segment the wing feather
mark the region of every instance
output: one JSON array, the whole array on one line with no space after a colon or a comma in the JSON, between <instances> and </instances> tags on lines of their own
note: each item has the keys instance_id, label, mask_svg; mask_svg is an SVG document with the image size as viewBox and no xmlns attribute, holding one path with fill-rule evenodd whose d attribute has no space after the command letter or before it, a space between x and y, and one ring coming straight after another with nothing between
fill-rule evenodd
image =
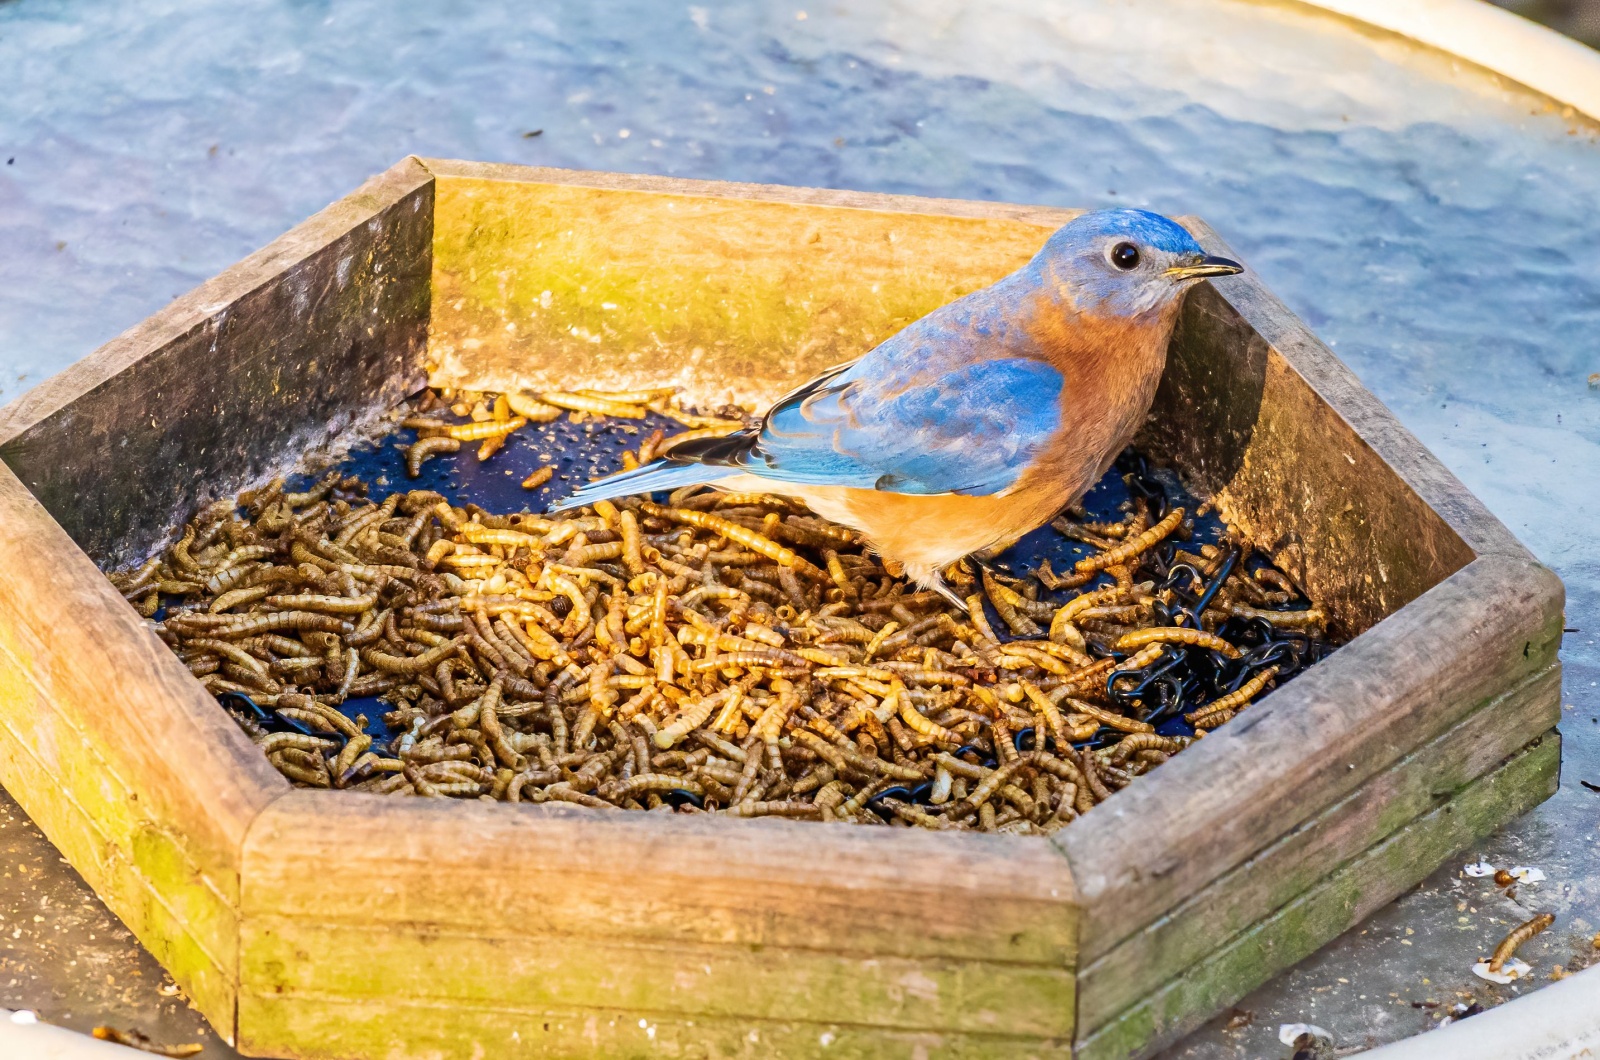
<instances>
[{"instance_id":1,"label":"wing feather","mask_svg":"<svg viewBox=\"0 0 1600 1060\"><path fill-rule=\"evenodd\" d=\"M761 476L800 484L839 485L917 495L948 493L995 494L1013 484L1034 455L1060 426L1062 377L1054 367L1033 358L1015 357L978 362L909 380L856 378L855 370L837 371L804 386L773 407L760 432L736 458L738 464Z\"/></svg>"}]
</instances>

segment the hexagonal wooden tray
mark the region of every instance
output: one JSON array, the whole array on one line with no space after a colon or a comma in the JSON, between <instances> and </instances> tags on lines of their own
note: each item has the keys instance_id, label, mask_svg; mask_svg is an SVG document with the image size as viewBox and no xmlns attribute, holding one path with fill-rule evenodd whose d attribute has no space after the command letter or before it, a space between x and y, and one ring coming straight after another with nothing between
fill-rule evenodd
<instances>
[{"instance_id":1,"label":"hexagonal wooden tray","mask_svg":"<svg viewBox=\"0 0 1600 1060\"><path fill-rule=\"evenodd\" d=\"M145 556L198 504L250 484L424 384L638 386L678 380L703 399L764 399L1025 261L1070 211L409 159L0 412L0 725L0 780L226 1036L247 1054L322 1058L607 1055L1124 1056L1149 1053L1372 912L1459 849L1551 794L1556 782L1562 588L1253 276L1225 279L1190 294L1144 445L1177 465L1334 616L1349 645L1050 840L413 799L290 789L97 570ZM1211 250L1227 251L1205 226L1191 224Z\"/></svg>"}]
</instances>

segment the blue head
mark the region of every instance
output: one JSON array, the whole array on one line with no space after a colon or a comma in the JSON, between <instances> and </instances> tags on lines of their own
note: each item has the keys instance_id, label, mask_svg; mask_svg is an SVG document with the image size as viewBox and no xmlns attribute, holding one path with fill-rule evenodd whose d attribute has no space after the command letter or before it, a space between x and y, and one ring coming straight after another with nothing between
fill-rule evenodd
<instances>
[{"instance_id":1,"label":"blue head","mask_svg":"<svg viewBox=\"0 0 1600 1060\"><path fill-rule=\"evenodd\" d=\"M1159 214L1134 209L1109 209L1083 214L1055 232L1029 266L1040 271L1040 279L1054 288L1058 297L1083 312L1123 317L1141 316L1173 306L1188 287L1203 278L1242 272L1242 266L1230 260L1208 255L1185 229Z\"/></svg>"}]
</instances>

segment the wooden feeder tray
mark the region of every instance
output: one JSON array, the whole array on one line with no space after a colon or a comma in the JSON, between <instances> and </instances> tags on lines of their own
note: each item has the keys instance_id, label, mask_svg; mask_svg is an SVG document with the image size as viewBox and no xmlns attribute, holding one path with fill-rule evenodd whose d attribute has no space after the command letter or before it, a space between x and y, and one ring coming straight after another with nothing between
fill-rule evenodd
<instances>
[{"instance_id":1,"label":"wooden feeder tray","mask_svg":"<svg viewBox=\"0 0 1600 1060\"><path fill-rule=\"evenodd\" d=\"M424 386L630 388L680 382L700 402L768 400L816 371L860 353L916 317L1023 264L1073 210L408 159L0 412L0 728L0 781L223 1034L247 1055L315 1058L645 1055L714 1056L1147 1056L1413 886L1442 861L1552 794L1557 782L1562 587L1251 273L1200 286L1188 296L1143 448L1174 465L1329 613L1344 648L1051 838L620 813L292 789L100 573L152 553L197 506L255 483ZM1208 227L1187 221L1210 251L1228 253Z\"/></svg>"}]
</instances>

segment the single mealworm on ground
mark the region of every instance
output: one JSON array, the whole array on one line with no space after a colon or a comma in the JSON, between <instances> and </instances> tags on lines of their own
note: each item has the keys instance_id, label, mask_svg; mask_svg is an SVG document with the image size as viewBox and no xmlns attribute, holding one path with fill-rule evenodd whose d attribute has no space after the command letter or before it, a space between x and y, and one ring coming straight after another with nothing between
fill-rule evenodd
<instances>
[{"instance_id":1,"label":"single mealworm on ground","mask_svg":"<svg viewBox=\"0 0 1600 1060\"><path fill-rule=\"evenodd\" d=\"M1513 957L1520 946L1544 931L1554 923L1556 917L1551 913L1541 913L1513 929L1497 946L1488 962L1488 972L1499 974L1505 963Z\"/></svg>"}]
</instances>

